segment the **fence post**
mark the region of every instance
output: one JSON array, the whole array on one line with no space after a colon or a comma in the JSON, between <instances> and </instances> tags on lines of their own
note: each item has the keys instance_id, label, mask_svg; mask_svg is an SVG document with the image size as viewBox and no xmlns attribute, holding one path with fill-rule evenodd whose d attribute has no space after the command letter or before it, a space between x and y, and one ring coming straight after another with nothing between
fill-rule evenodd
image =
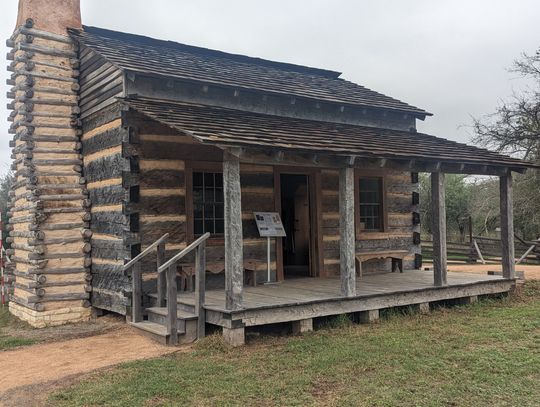
<instances>
[{"instance_id":1,"label":"fence post","mask_svg":"<svg viewBox=\"0 0 540 407\"><path fill-rule=\"evenodd\" d=\"M166 281L166 273L158 273L157 280L157 307L165 307ZM157 247L157 266L156 270L158 270L161 265L165 263L165 243L160 243Z\"/></svg>"},{"instance_id":2,"label":"fence post","mask_svg":"<svg viewBox=\"0 0 540 407\"><path fill-rule=\"evenodd\" d=\"M205 250L206 242L204 241L196 248L196 288L195 309L198 319L198 326L197 335L198 339L205 337L205 323L206 321L204 305L205 299L205 282L206 260L206 255Z\"/></svg>"},{"instance_id":3,"label":"fence post","mask_svg":"<svg viewBox=\"0 0 540 407\"><path fill-rule=\"evenodd\" d=\"M178 343L177 322L177 293L176 270L176 264L172 264L167 271L167 331L169 335L169 345L175 345Z\"/></svg>"},{"instance_id":4,"label":"fence post","mask_svg":"<svg viewBox=\"0 0 540 407\"><path fill-rule=\"evenodd\" d=\"M132 272L132 322L136 323L142 321L142 285L141 266L141 262L137 262L133 265Z\"/></svg>"}]
</instances>

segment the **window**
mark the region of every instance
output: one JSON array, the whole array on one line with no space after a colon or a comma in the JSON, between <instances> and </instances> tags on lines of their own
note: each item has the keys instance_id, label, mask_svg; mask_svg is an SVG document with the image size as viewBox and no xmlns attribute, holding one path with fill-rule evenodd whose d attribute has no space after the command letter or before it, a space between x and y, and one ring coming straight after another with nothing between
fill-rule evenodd
<instances>
[{"instance_id":1,"label":"window","mask_svg":"<svg viewBox=\"0 0 540 407\"><path fill-rule=\"evenodd\" d=\"M358 177L359 205L359 214L360 230L375 231L382 231L384 227L383 187L383 181L382 177Z\"/></svg>"},{"instance_id":2,"label":"window","mask_svg":"<svg viewBox=\"0 0 540 407\"><path fill-rule=\"evenodd\" d=\"M193 204L193 217L194 235L199 236L209 231L213 235L219 235L224 233L224 214L223 191L223 177L222 173L214 172L192 172Z\"/></svg>"}]
</instances>

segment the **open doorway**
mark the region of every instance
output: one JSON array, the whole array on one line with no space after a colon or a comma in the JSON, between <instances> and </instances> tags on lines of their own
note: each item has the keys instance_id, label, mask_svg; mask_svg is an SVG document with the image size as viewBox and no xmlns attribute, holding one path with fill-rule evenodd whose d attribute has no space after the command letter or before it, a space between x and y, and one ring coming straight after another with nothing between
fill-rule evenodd
<instances>
[{"instance_id":1,"label":"open doorway","mask_svg":"<svg viewBox=\"0 0 540 407\"><path fill-rule=\"evenodd\" d=\"M307 277L311 275L310 268L310 249L311 245L310 206L309 176L304 174L280 174L281 204L281 214L282 220L286 233L286 237L282 239L283 249L283 264L284 278Z\"/></svg>"}]
</instances>

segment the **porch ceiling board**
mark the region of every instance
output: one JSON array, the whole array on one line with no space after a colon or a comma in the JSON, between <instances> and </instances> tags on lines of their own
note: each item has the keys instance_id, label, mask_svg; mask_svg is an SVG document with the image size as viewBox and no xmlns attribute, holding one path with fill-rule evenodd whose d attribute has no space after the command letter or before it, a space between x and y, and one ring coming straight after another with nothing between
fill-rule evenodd
<instances>
[{"instance_id":1,"label":"porch ceiling board","mask_svg":"<svg viewBox=\"0 0 540 407\"><path fill-rule=\"evenodd\" d=\"M409 132L301 119L287 118L201 105L147 99L131 98L122 101L129 107L155 120L192 136L202 143L217 145L222 147L269 148L278 150L361 157L439 162L451 164L465 164L509 168L513 170L523 170L530 167L538 167L534 164L484 149L417 132Z\"/></svg>"}]
</instances>

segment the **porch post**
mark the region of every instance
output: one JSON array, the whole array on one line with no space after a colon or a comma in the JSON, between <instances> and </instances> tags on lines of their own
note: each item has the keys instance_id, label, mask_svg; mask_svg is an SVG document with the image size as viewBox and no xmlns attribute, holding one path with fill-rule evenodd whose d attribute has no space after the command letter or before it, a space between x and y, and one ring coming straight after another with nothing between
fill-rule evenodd
<instances>
[{"instance_id":1,"label":"porch post","mask_svg":"<svg viewBox=\"0 0 540 407\"><path fill-rule=\"evenodd\" d=\"M432 213L433 252L434 286L445 286L447 283L447 262L446 227L445 183L445 174L440 172L433 172L431 175Z\"/></svg>"},{"instance_id":2,"label":"porch post","mask_svg":"<svg viewBox=\"0 0 540 407\"><path fill-rule=\"evenodd\" d=\"M501 219L500 223L501 229L502 257L502 269L503 277L509 279L515 278L515 263L514 240L513 209L513 198L512 194L513 186L511 171L505 176L500 176L500 211Z\"/></svg>"},{"instance_id":3,"label":"porch post","mask_svg":"<svg viewBox=\"0 0 540 407\"><path fill-rule=\"evenodd\" d=\"M237 310L242 308L243 286L243 242L242 229L241 206L240 167L238 158L227 151L224 151L223 158L223 177L224 199L224 224L225 256L225 284L226 310Z\"/></svg>"},{"instance_id":4,"label":"porch post","mask_svg":"<svg viewBox=\"0 0 540 407\"><path fill-rule=\"evenodd\" d=\"M355 251L354 210L354 169L349 167L340 169L339 182L339 199L340 221L340 262L341 292L341 296L351 297L356 295Z\"/></svg>"}]
</instances>

